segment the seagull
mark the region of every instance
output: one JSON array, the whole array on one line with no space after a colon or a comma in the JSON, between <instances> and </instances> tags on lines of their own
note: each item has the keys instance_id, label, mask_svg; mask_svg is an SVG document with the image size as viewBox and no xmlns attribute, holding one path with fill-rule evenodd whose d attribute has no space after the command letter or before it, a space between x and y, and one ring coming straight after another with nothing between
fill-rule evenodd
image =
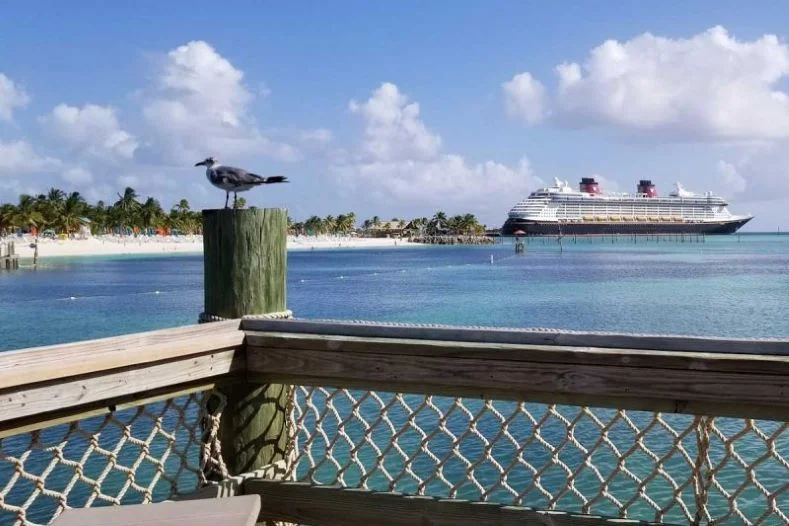
<instances>
[{"instance_id":1,"label":"seagull","mask_svg":"<svg viewBox=\"0 0 789 526\"><path fill-rule=\"evenodd\" d=\"M225 208L228 208L229 193L234 192L234 209L237 203L237 193L248 190L258 185L289 182L285 176L279 175L267 177L263 177L240 168L220 165L214 157L209 157L204 160L195 164L195 166L206 166L206 176L210 183L216 187L226 191L226 195Z\"/></svg>"}]
</instances>

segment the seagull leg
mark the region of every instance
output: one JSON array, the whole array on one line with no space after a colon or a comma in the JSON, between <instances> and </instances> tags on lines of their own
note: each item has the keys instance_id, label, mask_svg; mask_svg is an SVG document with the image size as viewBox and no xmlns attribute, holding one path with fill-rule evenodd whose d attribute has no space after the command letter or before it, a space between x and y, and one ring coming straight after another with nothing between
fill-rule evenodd
<instances>
[{"instance_id":1,"label":"seagull leg","mask_svg":"<svg viewBox=\"0 0 789 526\"><path fill-rule=\"evenodd\" d=\"M226 191L226 195L225 208L228 208L229 192L230 191Z\"/></svg>"},{"instance_id":2,"label":"seagull leg","mask_svg":"<svg viewBox=\"0 0 789 526\"><path fill-rule=\"evenodd\" d=\"M233 208L236 209L237 207L237 192L234 192L234 201Z\"/></svg>"}]
</instances>

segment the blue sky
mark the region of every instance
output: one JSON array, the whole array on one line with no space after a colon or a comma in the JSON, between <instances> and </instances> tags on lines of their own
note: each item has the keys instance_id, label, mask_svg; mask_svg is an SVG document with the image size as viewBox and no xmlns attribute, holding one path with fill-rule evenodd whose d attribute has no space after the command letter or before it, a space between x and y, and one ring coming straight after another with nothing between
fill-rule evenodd
<instances>
[{"instance_id":1,"label":"blue sky","mask_svg":"<svg viewBox=\"0 0 789 526\"><path fill-rule=\"evenodd\" d=\"M219 207L224 196L209 186L194 162L209 155L263 174L286 173L293 183L245 195L252 205L288 207L296 218L355 210L359 216L429 215L439 207L450 213L475 212L489 225L500 223L513 203L553 176L575 183L581 176L598 175L609 190L632 191L639 178L651 178L666 192L676 180L695 191L714 190L731 198L733 211L755 213L751 230L789 229L784 192L789 174L789 103L786 98L789 55L784 32L789 7L779 3L695 2L691 3L579 2L540 5L521 2L338 2L334 3L188 2L110 4L86 1L69 5L55 2L18 2L3 6L0 33L0 200L14 200L19 192L38 192L54 185L108 201L127 184L160 199L166 208L183 195L196 207Z\"/></svg>"}]
</instances>

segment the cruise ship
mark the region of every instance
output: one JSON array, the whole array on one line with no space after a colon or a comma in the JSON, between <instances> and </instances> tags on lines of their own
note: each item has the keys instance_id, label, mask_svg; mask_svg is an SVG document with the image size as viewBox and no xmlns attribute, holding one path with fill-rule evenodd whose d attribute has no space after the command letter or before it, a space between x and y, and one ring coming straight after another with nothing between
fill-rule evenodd
<instances>
[{"instance_id":1,"label":"cruise ship","mask_svg":"<svg viewBox=\"0 0 789 526\"><path fill-rule=\"evenodd\" d=\"M752 215L735 215L730 212L726 200L709 192L700 195L687 191L678 182L668 196L660 196L655 185L649 180L639 180L636 194L606 193L601 192L599 183L593 178L582 178L578 190L573 189L566 181L555 180L552 186L535 191L512 208L502 228L502 235L551 235L693 233L716 234L732 234L752 219Z\"/></svg>"}]
</instances>

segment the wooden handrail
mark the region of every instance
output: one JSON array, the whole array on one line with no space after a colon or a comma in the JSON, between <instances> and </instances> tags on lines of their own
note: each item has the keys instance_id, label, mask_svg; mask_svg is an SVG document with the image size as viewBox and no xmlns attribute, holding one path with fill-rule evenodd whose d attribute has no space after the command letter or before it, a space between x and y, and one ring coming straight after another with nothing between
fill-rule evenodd
<instances>
[{"instance_id":1,"label":"wooden handrail","mask_svg":"<svg viewBox=\"0 0 789 526\"><path fill-rule=\"evenodd\" d=\"M216 350L241 346L245 336L239 329L239 319L209 324L186 326L99 339L10 351L0 352L0 390L47 381L58 380L115 369L146 364L197 355Z\"/></svg>"},{"instance_id":2,"label":"wooden handrail","mask_svg":"<svg viewBox=\"0 0 789 526\"><path fill-rule=\"evenodd\" d=\"M789 356L650 350L642 348L577 347L546 344L491 343L496 340L511 340L523 334L517 331L475 329L466 333L466 341L407 338L426 329L419 327L395 327L388 325L334 325L311 322L312 334L301 332L302 322L260 322L251 320L243 322L247 332L247 375L261 381L486 398L697 414L788 420L789 414ZM363 327L364 337L326 333L333 328L349 332ZM289 332L249 330L253 327L290 328ZM430 328L425 336L435 336ZM636 343L638 337L627 336Z\"/></svg>"},{"instance_id":3,"label":"wooden handrail","mask_svg":"<svg viewBox=\"0 0 789 526\"><path fill-rule=\"evenodd\" d=\"M789 356L789 339L754 339L690 336L567 331L556 329L528 329L496 327L480 327L364 322L355 322L332 320L299 320L243 319L240 326L247 331L286 332L291 333L410 339L488 343L501 343L626 349L665 351L723 353L732 354Z\"/></svg>"},{"instance_id":4,"label":"wooden handrail","mask_svg":"<svg viewBox=\"0 0 789 526\"><path fill-rule=\"evenodd\" d=\"M545 402L645 410L785 420L789 419L789 357L775 354L789 350L789 342L570 333L566 335L541 331L290 320L286 321L247 319L168 329L109 338L0 353L0 395L3 401L0 422L34 419L73 408L96 408L105 402L132 399L152 390L176 389L188 384L211 382L233 373L243 373L259 382L277 382ZM764 345L767 354L734 353L735 349L761 350ZM557 342L586 343L579 347ZM687 344L688 352L677 351ZM612 347L624 343L630 348Z\"/></svg>"},{"instance_id":5,"label":"wooden handrail","mask_svg":"<svg viewBox=\"0 0 789 526\"><path fill-rule=\"evenodd\" d=\"M38 423L51 423L94 415L127 403L149 403L151 392L162 397L201 385L210 384L233 373L241 373L245 370L244 334L235 320L134 334L109 338L0 353L0 434L7 435L14 430L29 429Z\"/></svg>"}]
</instances>

